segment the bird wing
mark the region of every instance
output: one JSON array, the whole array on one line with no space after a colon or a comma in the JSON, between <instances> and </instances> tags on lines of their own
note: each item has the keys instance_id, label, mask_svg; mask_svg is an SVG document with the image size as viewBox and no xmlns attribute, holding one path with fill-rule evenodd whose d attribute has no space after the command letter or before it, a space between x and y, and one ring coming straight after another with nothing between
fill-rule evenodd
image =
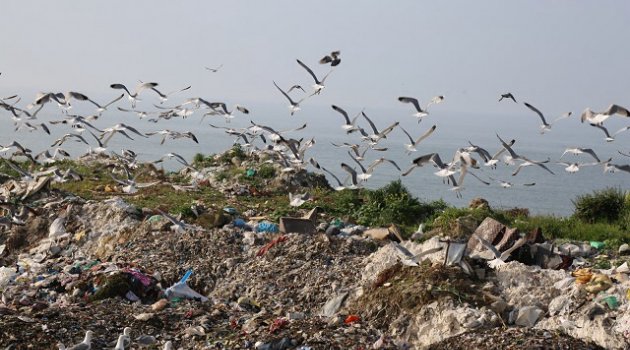
<instances>
[{"instance_id":1,"label":"bird wing","mask_svg":"<svg viewBox=\"0 0 630 350\"><path fill-rule=\"evenodd\" d=\"M526 102L523 104L531 110L538 114L541 119L543 123L543 125L549 125L546 121L542 112L530 104Z\"/></svg>"},{"instance_id":2,"label":"bird wing","mask_svg":"<svg viewBox=\"0 0 630 350\"><path fill-rule=\"evenodd\" d=\"M623 116L630 117L630 111L627 109L621 106L615 104L611 104L606 111L606 114L610 115L615 114L617 114Z\"/></svg>"},{"instance_id":3,"label":"bird wing","mask_svg":"<svg viewBox=\"0 0 630 350\"><path fill-rule=\"evenodd\" d=\"M375 135L379 134L379 132L376 127L374 123L370 120L364 112L361 112L362 115L367 121L371 127Z\"/></svg>"},{"instance_id":4,"label":"bird wing","mask_svg":"<svg viewBox=\"0 0 630 350\"><path fill-rule=\"evenodd\" d=\"M363 173L368 173L368 172L361 163L360 161L353 156L352 155L350 152L351 151L347 151L348 154L352 159L354 161L359 165Z\"/></svg>"},{"instance_id":5,"label":"bird wing","mask_svg":"<svg viewBox=\"0 0 630 350\"><path fill-rule=\"evenodd\" d=\"M343 115L346 121L346 124L349 125L351 124L350 120L346 111L339 107L335 105L332 105L332 109Z\"/></svg>"},{"instance_id":6,"label":"bird wing","mask_svg":"<svg viewBox=\"0 0 630 350\"><path fill-rule=\"evenodd\" d=\"M417 99L412 97L400 97L397 99L401 102L406 103L412 103L417 111L421 113L424 112L421 108Z\"/></svg>"},{"instance_id":7,"label":"bird wing","mask_svg":"<svg viewBox=\"0 0 630 350\"><path fill-rule=\"evenodd\" d=\"M315 81L316 84L320 84L320 82L317 78L316 76L311 69L298 59L297 58L297 63L301 66L312 76Z\"/></svg>"},{"instance_id":8,"label":"bird wing","mask_svg":"<svg viewBox=\"0 0 630 350\"><path fill-rule=\"evenodd\" d=\"M341 163L341 165L342 169L350 174L353 185L357 185L357 174L355 170L345 163Z\"/></svg>"},{"instance_id":9,"label":"bird wing","mask_svg":"<svg viewBox=\"0 0 630 350\"><path fill-rule=\"evenodd\" d=\"M283 90L273 81L274 86L288 99L291 105L295 105L296 104L287 93Z\"/></svg>"},{"instance_id":10,"label":"bird wing","mask_svg":"<svg viewBox=\"0 0 630 350\"><path fill-rule=\"evenodd\" d=\"M413 139L409 133L401 126L400 128L406 135L409 139L411 144L414 145L415 145L415 143Z\"/></svg>"},{"instance_id":11,"label":"bird wing","mask_svg":"<svg viewBox=\"0 0 630 350\"><path fill-rule=\"evenodd\" d=\"M435 131L436 127L436 125L433 125L432 127L423 134L414 142L411 142L415 145L419 144L420 142L429 136Z\"/></svg>"},{"instance_id":12,"label":"bird wing","mask_svg":"<svg viewBox=\"0 0 630 350\"><path fill-rule=\"evenodd\" d=\"M497 133L496 135L500 141L504 149L507 150L510 155L513 159L520 159L521 157L515 153L511 147L502 139L500 137Z\"/></svg>"},{"instance_id":13,"label":"bird wing","mask_svg":"<svg viewBox=\"0 0 630 350\"><path fill-rule=\"evenodd\" d=\"M125 91L128 95L132 95L131 94L125 85L117 83L115 83L110 85L110 88L115 89L121 89Z\"/></svg>"},{"instance_id":14,"label":"bird wing","mask_svg":"<svg viewBox=\"0 0 630 350\"><path fill-rule=\"evenodd\" d=\"M473 233L473 235L483 246L494 254L495 258L500 258L501 256L501 254L492 243L489 242L475 233Z\"/></svg>"}]
</instances>

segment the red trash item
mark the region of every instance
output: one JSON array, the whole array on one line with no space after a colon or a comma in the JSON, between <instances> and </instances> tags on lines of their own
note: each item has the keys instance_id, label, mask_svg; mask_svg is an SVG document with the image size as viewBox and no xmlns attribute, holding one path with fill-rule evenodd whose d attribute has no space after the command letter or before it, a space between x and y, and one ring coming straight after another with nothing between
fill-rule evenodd
<instances>
[{"instance_id":1,"label":"red trash item","mask_svg":"<svg viewBox=\"0 0 630 350\"><path fill-rule=\"evenodd\" d=\"M351 324L360 321L360 317L357 315L349 315L344 321L345 324Z\"/></svg>"},{"instance_id":2,"label":"red trash item","mask_svg":"<svg viewBox=\"0 0 630 350\"><path fill-rule=\"evenodd\" d=\"M287 240L287 236L283 235L281 235L265 245L257 252L256 257L261 256L268 252L270 248L281 242L283 242Z\"/></svg>"},{"instance_id":3,"label":"red trash item","mask_svg":"<svg viewBox=\"0 0 630 350\"><path fill-rule=\"evenodd\" d=\"M270 327L270 333L273 333L281 328L285 325L288 324L288 320L281 318L277 318L279 319L274 320L273 324Z\"/></svg>"}]
</instances>

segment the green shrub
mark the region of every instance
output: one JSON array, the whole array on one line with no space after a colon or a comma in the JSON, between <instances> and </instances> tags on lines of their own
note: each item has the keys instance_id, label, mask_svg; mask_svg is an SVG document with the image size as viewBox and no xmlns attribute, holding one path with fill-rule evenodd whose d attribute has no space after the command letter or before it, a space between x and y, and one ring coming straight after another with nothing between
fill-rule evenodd
<instances>
[{"instance_id":1,"label":"green shrub","mask_svg":"<svg viewBox=\"0 0 630 350\"><path fill-rule=\"evenodd\" d=\"M275 175L275 168L270 164L262 164L257 171L257 172L258 177L265 179L269 179L274 177Z\"/></svg>"},{"instance_id":2,"label":"green shrub","mask_svg":"<svg viewBox=\"0 0 630 350\"><path fill-rule=\"evenodd\" d=\"M591 194L580 195L576 199L572 201L575 207L574 216L581 220L589 223L602 222L613 223L618 221L624 213L624 206L626 199L626 193L620 189L611 188L607 188L603 190L595 191Z\"/></svg>"},{"instance_id":3,"label":"green shrub","mask_svg":"<svg viewBox=\"0 0 630 350\"><path fill-rule=\"evenodd\" d=\"M370 226L380 226L394 223L402 225L414 225L425 220L437 211L442 210L445 206L444 202L424 203L413 197L400 180L396 180L379 189L365 192L365 197L362 204L357 208L356 217L358 223Z\"/></svg>"}]
</instances>

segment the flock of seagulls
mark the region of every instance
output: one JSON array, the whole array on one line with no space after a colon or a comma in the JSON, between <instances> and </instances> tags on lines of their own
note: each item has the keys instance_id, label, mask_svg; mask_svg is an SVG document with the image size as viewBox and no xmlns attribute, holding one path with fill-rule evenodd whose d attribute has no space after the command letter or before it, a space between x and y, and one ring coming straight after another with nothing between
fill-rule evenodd
<instances>
[{"instance_id":1,"label":"flock of seagulls","mask_svg":"<svg viewBox=\"0 0 630 350\"><path fill-rule=\"evenodd\" d=\"M604 172L630 172L630 165L613 163L611 158L601 159L592 148L576 147L567 148L557 162L552 162L550 158L537 160L519 151L517 139L506 141L498 133L494 153L471 142L453 150L453 155L439 154L431 151L428 141L439 129L439 119L431 126L417 131L403 128L400 121L393 121L387 125L376 125L364 109L351 114L337 104L332 105L331 121L337 113L342 119L341 128L346 136L355 140L341 143L331 143L335 147L348 149L340 155L338 166L343 173L336 173L333 167L320 165L320 161L307 155L316 142L315 138L295 138L293 133L306 128L307 124L283 131L251 120L248 127L228 127L232 120L253 114L250 109L240 104L212 100L201 97L183 97L180 103L172 106L164 105L175 96L189 92L191 85L163 93L158 82L140 82L132 89L121 83L110 84L109 88L123 93L114 96L106 103L100 103L85 94L75 91L38 93L33 101L21 107L21 97L14 95L0 99L0 111L4 110L12 120L16 131L41 132L49 135L59 133L55 129L66 127L61 137L53 141L50 147L36 154L16 140L0 147L5 162L18 172L24 181L33 181L40 176L48 176L54 181L73 181L81 179L74 171L63 173L55 168L55 162L72 156L62 147L68 142L85 145L87 149L83 156L108 156L118 161L119 165L113 168L111 178L127 193L134 193L143 188L155 185L160 182L141 183L136 180L142 175L137 169L137 153L125 148L118 153L109 146L119 138L128 139L159 137L159 144L163 145L169 140L188 140L197 144L199 140L193 131L162 129L145 131L120 122L108 127L96 126L116 112L133 114L150 125L175 118L185 119L200 114L200 123L207 117L219 117L225 120L226 126L209 123L210 127L227 133L250 152L268 153L272 162L281 164L282 172L294 172L311 167L313 171L327 174L333 181L336 190L361 188L383 164L389 164L388 173L404 177L428 164L437 169L432 173L443 180L459 198L464 187L464 181L469 175L487 187L494 183L507 189L516 185L535 186L534 182L516 184L490 174L501 162L513 167L512 176L516 176L528 167L538 168L549 176L555 175L552 165L562 166L567 173L577 173L581 167L602 166ZM319 59L319 70L299 59L294 62L306 73L285 85L290 88L284 90L275 80L270 82L284 99L289 102L289 115L294 117L301 110L302 104L322 94L326 81L341 64L341 51L333 51ZM630 117L628 109L612 103L606 110L596 112L588 108L581 114L580 121L603 131L607 142L613 142L616 136L630 129L630 125L610 134L604 124L613 116ZM429 116L431 107L445 102L445 95L437 95L424 104L416 97L404 96L396 97L400 103L413 107L412 116L420 123ZM157 164L172 160L189 169L192 175L190 186L176 188L195 189L199 179L203 177L202 169L195 169L183 156L171 151L152 163ZM423 154L411 159L408 166L395 162L401 157L388 157L394 151L381 143L390 136L405 141L402 150L408 155L427 149ZM524 106L541 120L540 133L546 133L557 123L572 116L571 111L549 120L542 111L527 101ZM29 169L22 169L12 160L16 157L26 158L34 165ZM498 102L509 101L520 105L512 92L501 93ZM37 118L45 107L47 113L61 116L47 122ZM95 107L92 113L76 114L72 108L80 103L83 108ZM591 162L562 159L566 154L577 157L586 155L592 158ZM224 64L204 68L211 73L219 73ZM52 167L52 171L38 172L33 170L38 165ZM299 80L310 80L314 83L306 90ZM301 203L301 196L292 196L291 203ZM150 107L148 102L142 100L160 99ZM140 103L148 106L140 109L135 108ZM628 156L624 151L619 150L619 155ZM128 104L121 100L127 95Z\"/></svg>"}]
</instances>

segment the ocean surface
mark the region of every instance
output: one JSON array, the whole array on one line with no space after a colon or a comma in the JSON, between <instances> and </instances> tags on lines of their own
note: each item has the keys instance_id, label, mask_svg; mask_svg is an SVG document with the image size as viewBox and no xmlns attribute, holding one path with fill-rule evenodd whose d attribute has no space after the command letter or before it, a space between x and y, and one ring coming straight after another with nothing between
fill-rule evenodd
<instances>
[{"instance_id":1,"label":"ocean surface","mask_svg":"<svg viewBox=\"0 0 630 350\"><path fill-rule=\"evenodd\" d=\"M438 129L420 144L417 152L407 156L403 145L409 141L401 130L395 130L378 145L389 149L385 152L369 151L366 155L365 168L373 160L383 156L396 162L403 171L410 167L412 159L423 154L437 152L446 163L451 160L457 148L467 146L469 141L486 149L492 154L501 148L495 132L508 142L515 138L514 151L533 160L551 159L547 165L556 175L551 174L536 166L525 167L517 176L510 176L515 168L501 162L495 171L483 166L474 173L492 184L487 187L470 175L466 176L461 198L457 198L451 187L433 174L437 169L429 165L416 169L408 176L404 177L387 162L377 167L365 187L377 188L399 178L415 196L427 201L441 199L455 206L466 206L473 197L484 197L495 208L525 207L535 214L566 216L573 212L572 200L579 195L608 187L614 187L627 190L630 186L630 174L623 172L604 174L602 165L583 167L575 174L566 173L564 166L557 164L566 147L582 147L595 149L601 160L612 158L615 164L629 164L630 158L620 155L617 151L630 152L630 131L619 134L614 142L605 142L603 132L579 122L580 111L573 111L573 116L559 121L545 134L539 134L540 119L523 106L514 104L513 108L516 112L504 115L486 115L469 112L453 112L439 106L418 124L410 106L399 103L394 99L391 108L352 107L339 104L352 117L363 108L379 129L384 128L397 121L415 138L435 124ZM129 134L136 140L132 141L116 134L109 143L108 150L120 153L121 149L128 148L137 152L142 161L155 161L168 152L179 153L190 161L196 153L210 154L221 152L231 147L236 138L218 129L211 128L208 124L237 128L249 127L251 120L278 130L293 128L307 123L307 128L287 135L294 138L315 139L316 143L306 154L307 159L312 157L343 180L347 174L339 167L342 161L354 167L355 163L347 155L347 148L336 148L330 143L360 143L359 133L348 135L341 128L343 118L328 105L310 105L291 117L282 100L276 104L245 104L251 111L250 115L237 114L228 124L223 117L209 116L201 120L203 109L186 119L176 118L152 123L133 114L118 111L113 105L92 123L102 129L121 122L145 132L167 129L177 131L192 131L200 141L198 145L189 139L167 140L162 146L158 135L144 138ZM67 124L49 125L51 136L40 131L16 130L10 112L0 110L3 125L0 132L0 145L6 145L16 140L37 153L49 148L56 139L73 130ZM32 124L64 119L56 104L47 105ZM87 145L69 140L62 147L75 158L87 151ZM613 116L605 123L611 133L630 124L630 119ZM566 154L561 161L590 163L594 161L589 155ZM94 113L92 106L80 104L68 112L84 115ZM510 188L503 188L489 177L511 182L515 185ZM179 170L179 164L171 160L162 165L169 170ZM137 110L155 110L148 101L137 106ZM131 108L125 97L117 105L126 108ZM94 138L86 132L82 135L95 146ZM367 130L370 126L360 117L358 123ZM549 113L548 120L552 120L565 111L558 111L557 115ZM533 182L535 186L525 187L521 184ZM172 105L168 100L163 106ZM254 144L262 146L258 139Z\"/></svg>"}]
</instances>

